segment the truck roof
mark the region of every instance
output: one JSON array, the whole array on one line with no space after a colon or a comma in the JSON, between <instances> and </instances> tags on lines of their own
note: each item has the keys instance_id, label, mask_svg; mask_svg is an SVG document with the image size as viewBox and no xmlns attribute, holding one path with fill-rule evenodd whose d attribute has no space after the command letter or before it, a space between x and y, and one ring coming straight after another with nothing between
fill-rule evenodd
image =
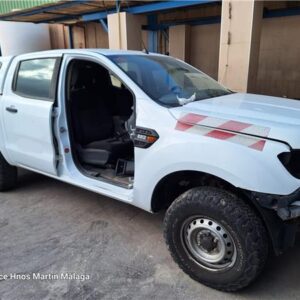
<instances>
[{"instance_id":1,"label":"truck roof","mask_svg":"<svg viewBox=\"0 0 300 300\"><path fill-rule=\"evenodd\" d=\"M43 56L48 54L51 55L55 54L60 55L65 54L86 53L91 53L89 52L98 53L105 56L114 55L148 55L147 53L143 51L127 50L115 50L107 49L93 48L89 48L87 49L62 49L50 50L34 52L21 54L19 55L31 55L29 56L36 55L43 55ZM155 55L162 55L160 54L152 52L148 54Z\"/></svg>"},{"instance_id":2,"label":"truck roof","mask_svg":"<svg viewBox=\"0 0 300 300\"><path fill-rule=\"evenodd\" d=\"M75 54L82 53L80 54L96 53L100 54L104 56L115 55L149 55L147 54L158 56L163 56L162 54L156 53L147 53L143 51L125 50L115 50L107 49L93 48L88 49L61 49L41 51L27 53L16 55L22 57L22 59L31 58L34 56L42 56L44 57L48 55L56 55L60 56L64 54ZM0 95L3 93L4 81L6 74L11 63L15 56L5 56L0 58Z\"/></svg>"}]
</instances>

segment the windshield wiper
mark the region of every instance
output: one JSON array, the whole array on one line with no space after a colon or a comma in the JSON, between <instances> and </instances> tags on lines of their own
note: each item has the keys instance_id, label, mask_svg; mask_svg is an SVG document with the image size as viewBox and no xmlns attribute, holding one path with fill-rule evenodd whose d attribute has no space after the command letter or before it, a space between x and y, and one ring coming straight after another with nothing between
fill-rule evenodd
<instances>
[{"instance_id":1,"label":"windshield wiper","mask_svg":"<svg viewBox=\"0 0 300 300\"><path fill-rule=\"evenodd\" d=\"M215 89L206 89L208 90L204 90L208 92L207 95L203 95L203 96L196 99L194 100L197 101L208 99L215 98L228 95L233 93L230 91L223 91Z\"/></svg>"},{"instance_id":2,"label":"windshield wiper","mask_svg":"<svg viewBox=\"0 0 300 300\"><path fill-rule=\"evenodd\" d=\"M189 98L182 98L178 97L178 95L176 96L179 104L183 106L184 105L194 101L196 98L196 93L195 93Z\"/></svg>"}]
</instances>

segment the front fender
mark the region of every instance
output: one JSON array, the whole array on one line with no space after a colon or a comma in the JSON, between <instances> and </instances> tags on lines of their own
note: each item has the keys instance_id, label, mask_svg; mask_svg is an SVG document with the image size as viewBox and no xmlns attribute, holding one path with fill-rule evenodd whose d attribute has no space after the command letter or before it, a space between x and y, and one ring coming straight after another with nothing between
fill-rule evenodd
<instances>
[{"instance_id":1,"label":"front fender","mask_svg":"<svg viewBox=\"0 0 300 300\"><path fill-rule=\"evenodd\" d=\"M260 151L238 144L203 136L198 136L193 134L182 132L173 131L164 133L158 142L148 149L137 149L136 154L136 159L139 163L136 169L135 178L134 204L150 212L152 195L156 186L162 178L172 173L180 171L197 171L213 175L226 181L235 187L257 192L281 195L288 195L297 189L300 185L300 181L289 174L277 157L281 152L289 151L288 146L279 142L267 140L264 149Z\"/></svg>"}]
</instances>

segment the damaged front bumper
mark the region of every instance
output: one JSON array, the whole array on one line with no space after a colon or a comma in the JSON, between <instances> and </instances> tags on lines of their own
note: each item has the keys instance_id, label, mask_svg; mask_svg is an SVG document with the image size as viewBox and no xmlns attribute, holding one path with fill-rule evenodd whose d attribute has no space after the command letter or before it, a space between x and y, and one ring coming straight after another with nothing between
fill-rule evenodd
<instances>
[{"instance_id":1,"label":"damaged front bumper","mask_svg":"<svg viewBox=\"0 0 300 300\"><path fill-rule=\"evenodd\" d=\"M294 246L299 229L300 219L300 188L288 196L275 195L253 192L246 192L250 197L251 201L257 209L263 219L269 234L275 254L278 255L284 252L289 248Z\"/></svg>"},{"instance_id":2,"label":"damaged front bumper","mask_svg":"<svg viewBox=\"0 0 300 300\"><path fill-rule=\"evenodd\" d=\"M252 195L257 203L262 207L275 210L280 218L285 221L289 220L296 219L300 216L300 188L296 190L296 191L289 195L284 196L268 194L260 193L253 192Z\"/></svg>"}]
</instances>

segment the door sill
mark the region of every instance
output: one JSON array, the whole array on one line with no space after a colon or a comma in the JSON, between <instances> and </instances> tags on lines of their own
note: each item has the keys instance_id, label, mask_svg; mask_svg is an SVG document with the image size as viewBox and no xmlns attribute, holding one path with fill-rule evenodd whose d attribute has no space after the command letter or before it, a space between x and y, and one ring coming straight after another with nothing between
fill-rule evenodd
<instances>
[{"instance_id":1,"label":"door sill","mask_svg":"<svg viewBox=\"0 0 300 300\"><path fill-rule=\"evenodd\" d=\"M105 169L94 167L87 165L80 167L80 171L86 176L106 183L112 184L116 186L128 189L133 189L134 179L134 177L128 176L116 176L115 174L115 170L111 169Z\"/></svg>"}]
</instances>

